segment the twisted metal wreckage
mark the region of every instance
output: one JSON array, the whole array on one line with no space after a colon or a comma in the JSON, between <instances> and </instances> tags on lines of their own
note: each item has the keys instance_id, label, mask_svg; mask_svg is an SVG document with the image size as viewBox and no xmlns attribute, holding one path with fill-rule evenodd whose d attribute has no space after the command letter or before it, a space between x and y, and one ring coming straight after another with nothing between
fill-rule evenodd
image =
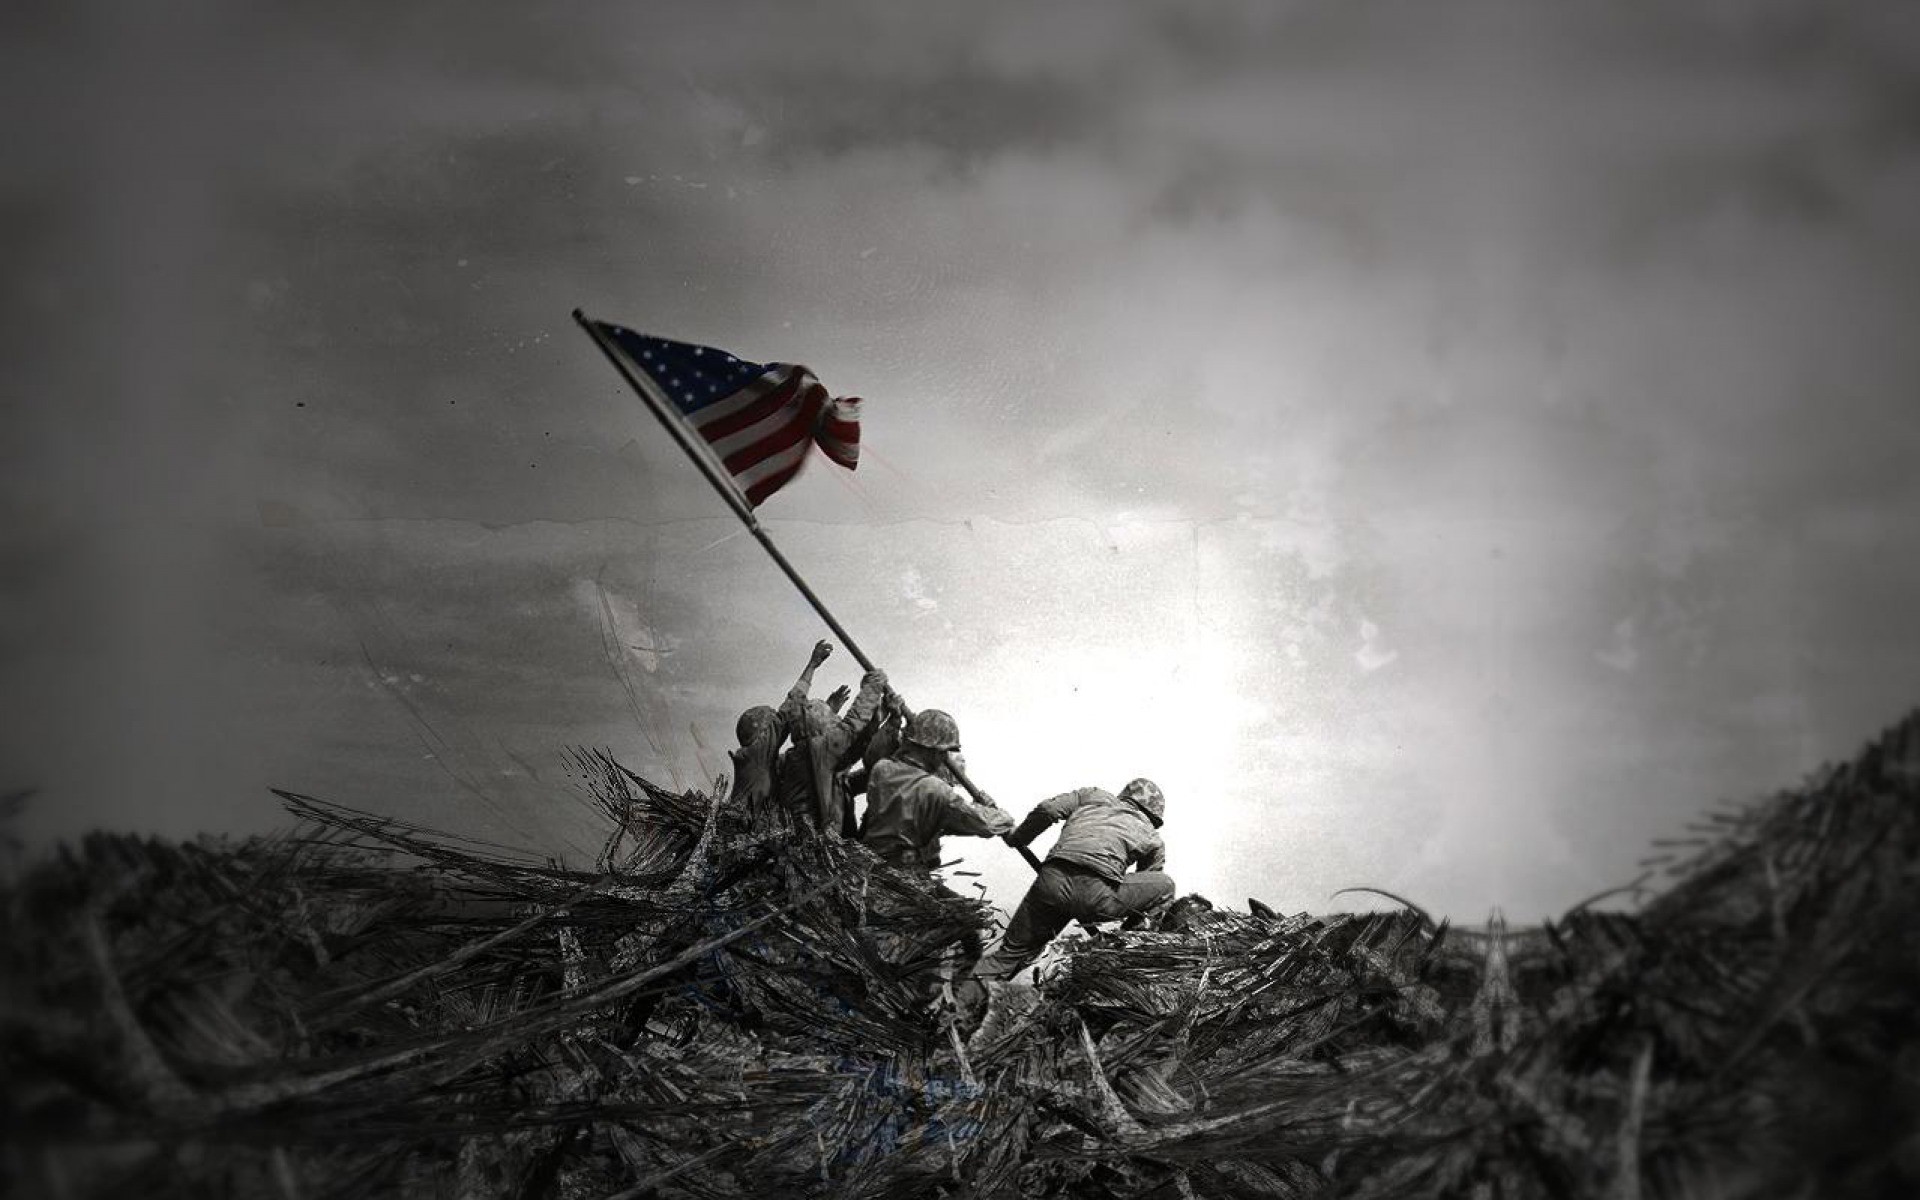
<instances>
[{"instance_id":1,"label":"twisted metal wreckage","mask_svg":"<svg viewBox=\"0 0 1920 1200\"><path fill-rule=\"evenodd\" d=\"M1632 913L1580 908L1533 930L1450 929L1415 910L1323 916L1221 911L1189 898L1151 929L1068 939L1040 984L998 988L985 1024L962 1040L942 996L944 946L988 918L984 906L892 869L840 837L775 835L711 795L664 792L600 752L577 753L573 768L613 827L597 871L567 870L287 792L301 828L280 838L174 844L101 834L7 881L5 959L6 1180L17 1195L474 1196L1857 1196L1906 1194L1920 1174L1920 903L1920 713L1800 788L1711 815L1689 843L1669 845Z\"/></svg>"}]
</instances>

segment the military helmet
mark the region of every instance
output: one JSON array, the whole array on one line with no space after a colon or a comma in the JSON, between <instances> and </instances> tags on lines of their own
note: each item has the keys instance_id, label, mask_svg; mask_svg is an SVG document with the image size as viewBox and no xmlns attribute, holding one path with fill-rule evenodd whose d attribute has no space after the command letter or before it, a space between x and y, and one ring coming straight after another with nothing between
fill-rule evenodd
<instances>
[{"instance_id":1,"label":"military helmet","mask_svg":"<svg viewBox=\"0 0 1920 1200\"><path fill-rule=\"evenodd\" d=\"M1144 812L1156 827L1163 825L1166 803L1164 794L1157 784L1147 778L1136 778L1127 784L1120 793L1119 798L1133 804Z\"/></svg>"},{"instance_id":2,"label":"military helmet","mask_svg":"<svg viewBox=\"0 0 1920 1200\"><path fill-rule=\"evenodd\" d=\"M908 724L904 735L906 741L926 748L943 751L958 750L961 743L957 724L951 715L939 709L924 709L916 713Z\"/></svg>"},{"instance_id":3,"label":"military helmet","mask_svg":"<svg viewBox=\"0 0 1920 1200\"><path fill-rule=\"evenodd\" d=\"M762 705L750 708L741 714L736 725L736 735L740 746L746 746L761 737L778 730L780 719L777 711L771 707Z\"/></svg>"},{"instance_id":4,"label":"military helmet","mask_svg":"<svg viewBox=\"0 0 1920 1200\"><path fill-rule=\"evenodd\" d=\"M795 734L797 740L807 740L821 737L831 728L837 718L830 706L824 701L810 698L801 709Z\"/></svg>"}]
</instances>

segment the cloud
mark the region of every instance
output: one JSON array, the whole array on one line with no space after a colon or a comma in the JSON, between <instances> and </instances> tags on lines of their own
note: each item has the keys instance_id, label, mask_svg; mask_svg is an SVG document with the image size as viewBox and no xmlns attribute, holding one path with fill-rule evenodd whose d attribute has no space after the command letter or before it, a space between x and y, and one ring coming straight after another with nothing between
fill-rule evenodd
<instances>
[{"instance_id":1,"label":"cloud","mask_svg":"<svg viewBox=\"0 0 1920 1200\"><path fill-rule=\"evenodd\" d=\"M1379 628L1372 622L1363 618L1359 623L1360 647L1354 654L1354 659L1362 671L1369 674L1390 665L1399 658L1399 652L1383 645Z\"/></svg>"}]
</instances>

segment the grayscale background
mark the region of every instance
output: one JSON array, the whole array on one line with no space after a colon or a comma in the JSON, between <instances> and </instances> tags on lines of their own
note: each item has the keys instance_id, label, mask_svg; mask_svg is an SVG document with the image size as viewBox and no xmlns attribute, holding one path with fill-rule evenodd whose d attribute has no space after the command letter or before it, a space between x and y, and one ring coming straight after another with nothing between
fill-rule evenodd
<instances>
[{"instance_id":1,"label":"grayscale background","mask_svg":"<svg viewBox=\"0 0 1920 1200\"><path fill-rule=\"evenodd\" d=\"M16 830L36 846L98 826L182 835L281 827L274 785L582 861L600 837L560 759L569 744L604 745L661 783L696 787L723 771L735 713L780 698L822 627L568 320L573 307L650 332L813 367L831 390L866 397L866 462L850 477L820 460L760 511L769 531L911 701L958 715L974 778L1014 810L1068 787L1154 776L1169 794L1170 871L1217 902L1324 910L1340 886L1384 886L1458 919L1534 919L1633 876L1648 845L1715 801L1793 784L1920 700L1920 8L1792 3L1013 3L170 3L13 3L0 10L0 256L6 434L0 445L0 789L37 788ZM1004 846L969 844L967 867L1006 905L1027 870ZM856 674L844 649L821 671L820 693Z\"/></svg>"}]
</instances>

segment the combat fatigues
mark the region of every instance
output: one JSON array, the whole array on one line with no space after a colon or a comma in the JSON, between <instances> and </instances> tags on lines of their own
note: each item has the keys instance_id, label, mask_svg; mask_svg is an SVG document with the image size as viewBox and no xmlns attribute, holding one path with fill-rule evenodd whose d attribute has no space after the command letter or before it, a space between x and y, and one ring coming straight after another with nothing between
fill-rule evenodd
<instances>
[{"instance_id":1,"label":"combat fatigues","mask_svg":"<svg viewBox=\"0 0 1920 1200\"><path fill-rule=\"evenodd\" d=\"M931 872L941 863L941 837L948 835L987 837L1005 836L1014 826L1010 817L997 807L980 804L937 775L899 759L885 759L873 765L868 776L868 801L861 841L881 859L894 866ZM961 971L980 957L984 947L978 931L970 931L961 938ZM943 884L935 884L937 891L953 895Z\"/></svg>"},{"instance_id":2,"label":"combat fatigues","mask_svg":"<svg viewBox=\"0 0 1920 1200\"><path fill-rule=\"evenodd\" d=\"M873 765L867 779L868 804L861 841L881 859L896 866L932 868L939 865L942 835L1001 837L1013 829L1012 818L998 808L973 802L965 793L930 772L898 759L887 759Z\"/></svg>"},{"instance_id":3,"label":"combat fatigues","mask_svg":"<svg viewBox=\"0 0 1920 1200\"><path fill-rule=\"evenodd\" d=\"M1030 965L1071 920L1094 922L1128 918L1168 899L1174 894L1174 881L1164 872L1165 850L1161 836L1145 809L1098 788L1083 788L1040 802L1007 840L1018 847L1026 845L1056 822L1066 821L1039 874L1013 916L1000 945L980 960L972 974L979 980L1005 981ZM1143 869L1128 873L1135 864Z\"/></svg>"},{"instance_id":4,"label":"combat fatigues","mask_svg":"<svg viewBox=\"0 0 1920 1200\"><path fill-rule=\"evenodd\" d=\"M863 677L861 688L844 716L836 716L824 702L809 699L800 684L790 691L780 711L793 735L793 744L779 758L777 792L781 805L795 820L808 823L823 832L834 831L854 837L851 796L844 773L859 762L868 740L880 725L880 711L887 684L885 673L873 670Z\"/></svg>"},{"instance_id":5,"label":"combat fatigues","mask_svg":"<svg viewBox=\"0 0 1920 1200\"><path fill-rule=\"evenodd\" d=\"M741 746L729 752L734 772L730 801L740 805L756 820L771 811L775 791L778 754L786 733L785 724L773 708L762 706L743 713L736 727Z\"/></svg>"}]
</instances>

